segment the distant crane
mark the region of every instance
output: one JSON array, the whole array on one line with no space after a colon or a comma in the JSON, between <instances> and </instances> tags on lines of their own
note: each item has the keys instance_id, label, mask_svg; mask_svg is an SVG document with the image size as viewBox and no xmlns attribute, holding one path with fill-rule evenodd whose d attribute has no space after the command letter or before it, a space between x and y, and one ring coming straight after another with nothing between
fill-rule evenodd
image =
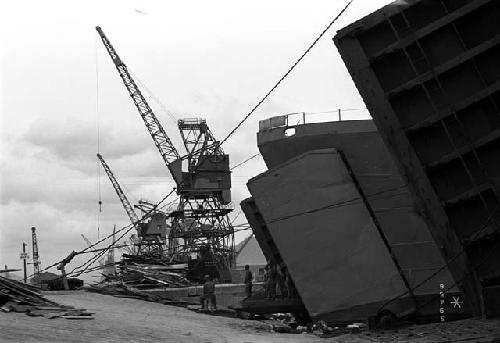
<instances>
[{"instance_id":1,"label":"distant crane","mask_svg":"<svg viewBox=\"0 0 500 343\"><path fill-rule=\"evenodd\" d=\"M169 249L172 254L187 258L194 252L203 253L206 257L207 249L211 251L218 265L218 269L227 271L234 260L234 231L228 216L232 209L227 206L231 200L230 193L231 183L229 167L229 156L224 154L208 127L204 119L186 119L178 121L178 127L182 136L188 155L181 157L128 71L125 65L100 27L95 27L140 115L175 182L180 199L177 210L172 213L172 230L169 237Z\"/></svg>"},{"instance_id":2,"label":"distant crane","mask_svg":"<svg viewBox=\"0 0 500 343\"><path fill-rule=\"evenodd\" d=\"M167 229L168 225L166 223L166 215L161 212L147 212L148 216L155 222L150 224L141 221L122 189L117 179L109 166L101 155L97 153L97 156L100 161L102 166L109 178L131 222L137 230L137 234L140 238L138 244L139 248L138 251L140 251L143 245L148 246L150 253L152 248L156 251L162 251L161 247L165 242ZM133 240L136 237L132 237Z\"/></svg>"},{"instance_id":3,"label":"distant crane","mask_svg":"<svg viewBox=\"0 0 500 343\"><path fill-rule=\"evenodd\" d=\"M39 259L38 245L37 241L36 230L35 226L31 228L32 234L32 245L33 257L32 255L33 261L32 263L34 267L34 276L38 278L40 273L40 267L41 263Z\"/></svg>"},{"instance_id":4,"label":"distant crane","mask_svg":"<svg viewBox=\"0 0 500 343\"><path fill-rule=\"evenodd\" d=\"M108 165L104 159L101 154L96 154L101 164L113 186L113 187L121 202L131 222L135 225L137 230L137 225L139 221L139 218L133 208L133 207L126 196L116 178Z\"/></svg>"},{"instance_id":5,"label":"distant crane","mask_svg":"<svg viewBox=\"0 0 500 343\"><path fill-rule=\"evenodd\" d=\"M93 245L89 239L83 234L81 234L82 237L86 243L88 247L92 247ZM103 256L102 258L98 260L99 265L102 266L103 266L105 262L105 258ZM97 254L97 252L93 252L94 256L98 255Z\"/></svg>"},{"instance_id":6,"label":"distant crane","mask_svg":"<svg viewBox=\"0 0 500 343\"><path fill-rule=\"evenodd\" d=\"M114 249L110 249L107 254L107 260L105 255L98 260L98 265L104 269L104 274L112 274L116 273L116 270L114 264ZM86 243L89 248L94 246L93 245L89 239L83 234L81 234L82 237ZM115 242L115 238L116 226L114 226L113 233L113 246ZM94 256L97 256L97 251L93 251ZM109 266L105 265L109 264Z\"/></svg>"},{"instance_id":7,"label":"distant crane","mask_svg":"<svg viewBox=\"0 0 500 343\"><path fill-rule=\"evenodd\" d=\"M131 222L134 226L138 234L140 232L139 227L139 218L134 210L132 206L122 189L118 181L110 168L104 159L101 154L97 154L97 156L110 181L128 216ZM131 237L131 241L136 240L138 235L132 234ZM130 253L136 253L135 247L132 245ZM131 243L135 244L138 242L133 242Z\"/></svg>"}]
</instances>

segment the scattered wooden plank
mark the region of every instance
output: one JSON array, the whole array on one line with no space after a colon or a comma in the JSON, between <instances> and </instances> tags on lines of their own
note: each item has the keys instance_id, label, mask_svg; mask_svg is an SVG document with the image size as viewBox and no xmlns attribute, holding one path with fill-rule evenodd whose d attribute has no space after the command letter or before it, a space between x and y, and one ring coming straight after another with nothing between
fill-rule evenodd
<instances>
[{"instance_id":1,"label":"scattered wooden plank","mask_svg":"<svg viewBox=\"0 0 500 343\"><path fill-rule=\"evenodd\" d=\"M63 318L71 320L91 320L95 318L91 316L61 316L61 318Z\"/></svg>"},{"instance_id":2,"label":"scattered wooden plank","mask_svg":"<svg viewBox=\"0 0 500 343\"><path fill-rule=\"evenodd\" d=\"M67 310L76 311L84 311L87 309L81 308L76 308L69 306L35 306L36 309L39 310L61 311L69 311Z\"/></svg>"},{"instance_id":3,"label":"scattered wooden plank","mask_svg":"<svg viewBox=\"0 0 500 343\"><path fill-rule=\"evenodd\" d=\"M60 317L85 317L85 319L91 319L93 313L85 311L86 309L63 305L58 304L45 298L32 287L20 282L0 277L0 309L4 312L24 312L29 316L50 318L49 319Z\"/></svg>"}]
</instances>

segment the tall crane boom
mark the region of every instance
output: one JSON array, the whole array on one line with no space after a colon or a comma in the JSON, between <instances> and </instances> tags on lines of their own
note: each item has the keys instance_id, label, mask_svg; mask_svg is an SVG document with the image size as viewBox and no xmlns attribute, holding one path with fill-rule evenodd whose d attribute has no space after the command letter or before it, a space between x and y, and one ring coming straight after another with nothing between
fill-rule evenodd
<instances>
[{"instance_id":1,"label":"tall crane boom","mask_svg":"<svg viewBox=\"0 0 500 343\"><path fill-rule=\"evenodd\" d=\"M139 219L128 199L124 193L121 187L110 168L100 154L97 154L97 156L100 161L102 166L109 178L122 204L124 208L132 223L136 226L139 221Z\"/></svg>"},{"instance_id":2,"label":"tall crane boom","mask_svg":"<svg viewBox=\"0 0 500 343\"><path fill-rule=\"evenodd\" d=\"M122 80L126 87L148 130L166 165L169 169L173 177L178 185L181 181L181 175L174 173L171 164L173 162L180 159L181 157L160 123L154 114L152 110L128 71L126 66L122 61L110 42L100 27L96 27L96 30L101 38L104 45L117 69Z\"/></svg>"}]
</instances>

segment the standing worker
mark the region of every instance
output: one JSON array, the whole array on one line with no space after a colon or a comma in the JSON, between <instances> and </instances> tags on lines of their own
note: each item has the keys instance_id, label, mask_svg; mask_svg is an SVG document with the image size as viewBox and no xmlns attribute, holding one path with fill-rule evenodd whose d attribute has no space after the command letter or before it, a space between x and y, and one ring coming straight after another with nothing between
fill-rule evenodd
<instances>
[{"instance_id":1,"label":"standing worker","mask_svg":"<svg viewBox=\"0 0 500 343\"><path fill-rule=\"evenodd\" d=\"M205 282L203 286L203 294L200 298L201 308L202 310L206 308L207 309L211 311L215 311L217 309L216 304L215 287L215 283L211 279L209 275L205 275ZM205 308L205 303L207 303L207 305Z\"/></svg>"},{"instance_id":2,"label":"standing worker","mask_svg":"<svg viewBox=\"0 0 500 343\"><path fill-rule=\"evenodd\" d=\"M273 262L269 262L268 275L268 282L267 287L268 285L268 299L275 300L276 296L277 276L277 270L276 266Z\"/></svg>"},{"instance_id":3,"label":"standing worker","mask_svg":"<svg viewBox=\"0 0 500 343\"><path fill-rule=\"evenodd\" d=\"M252 295L252 285L253 277L252 273L249 268L249 265L245 265L245 276L244 280L245 286L245 293L247 298L250 298Z\"/></svg>"},{"instance_id":4,"label":"standing worker","mask_svg":"<svg viewBox=\"0 0 500 343\"><path fill-rule=\"evenodd\" d=\"M282 298L284 298L288 297L288 290L286 284L286 273L287 275L286 267L282 261L277 268L278 285L280 290L280 294Z\"/></svg>"}]
</instances>

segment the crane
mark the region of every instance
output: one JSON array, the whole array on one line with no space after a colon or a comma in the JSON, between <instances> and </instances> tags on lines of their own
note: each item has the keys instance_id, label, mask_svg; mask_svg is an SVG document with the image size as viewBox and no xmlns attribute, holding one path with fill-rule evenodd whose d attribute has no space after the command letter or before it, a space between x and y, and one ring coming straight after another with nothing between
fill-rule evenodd
<instances>
[{"instance_id":1,"label":"crane","mask_svg":"<svg viewBox=\"0 0 500 343\"><path fill-rule=\"evenodd\" d=\"M35 226L31 228L32 234L32 242L33 258L34 274L37 278L38 277L40 273L40 265L41 263L39 259L38 245L37 241L36 230Z\"/></svg>"},{"instance_id":2,"label":"crane","mask_svg":"<svg viewBox=\"0 0 500 343\"><path fill-rule=\"evenodd\" d=\"M92 247L93 245L89 239L83 234L81 234L81 236L84 240L86 243L88 247ZM105 258L103 257L98 260L99 265L102 266L105 264ZM98 255L97 254L97 252L93 252L94 256Z\"/></svg>"},{"instance_id":3,"label":"crane","mask_svg":"<svg viewBox=\"0 0 500 343\"><path fill-rule=\"evenodd\" d=\"M230 183L229 156L224 154L220 146L210 131L204 119L184 119L178 121L178 127L188 154L182 157L180 155L135 82L124 63L101 28L96 26L96 30L100 37L141 117L177 186L177 193L190 198L197 197L215 196L223 204L228 204L230 200ZM183 169L183 160L188 160L187 171Z\"/></svg>"},{"instance_id":4,"label":"crane","mask_svg":"<svg viewBox=\"0 0 500 343\"><path fill-rule=\"evenodd\" d=\"M207 246L221 258L226 270L234 259L234 230L227 216L233 210L228 206L231 200L230 193L231 184L229 166L229 156L224 153L210 131L204 119L186 119L178 121L178 127L188 154L181 157L137 86L124 63L100 27L95 27L123 82L177 186L177 193L181 197L176 211L172 212L172 230L169 236L169 247L172 253L187 256L193 252L206 251ZM181 247L180 241L184 242Z\"/></svg>"},{"instance_id":5,"label":"crane","mask_svg":"<svg viewBox=\"0 0 500 343\"><path fill-rule=\"evenodd\" d=\"M164 240L168 225L166 223L166 215L161 212L154 212L151 210L145 214L155 222L150 224L141 222L133 207L126 196L111 169L104 159L98 152L97 156L100 161L102 166L109 178L131 222L137 230L137 234L139 239L137 252L141 251L141 247L145 244L151 252L152 247L160 246L164 244ZM132 242L136 237L131 237Z\"/></svg>"},{"instance_id":6,"label":"crane","mask_svg":"<svg viewBox=\"0 0 500 343\"><path fill-rule=\"evenodd\" d=\"M105 161L103 157L98 152L97 156L100 161L102 166L109 178L128 216L133 225L137 227L139 221L139 217L138 217L128 199L122 189L116 178L108 165Z\"/></svg>"}]
</instances>

